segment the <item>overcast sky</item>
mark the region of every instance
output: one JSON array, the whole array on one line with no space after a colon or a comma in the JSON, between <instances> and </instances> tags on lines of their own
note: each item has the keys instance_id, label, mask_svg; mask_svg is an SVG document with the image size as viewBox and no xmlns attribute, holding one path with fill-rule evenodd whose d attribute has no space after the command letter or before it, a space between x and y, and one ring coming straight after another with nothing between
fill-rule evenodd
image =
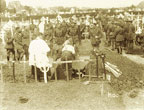
<instances>
[{"instance_id":1,"label":"overcast sky","mask_svg":"<svg viewBox=\"0 0 144 110\"><path fill-rule=\"evenodd\" d=\"M38 6L45 7L62 6L67 7L75 6L80 7L85 7L100 8L105 8L120 7L130 6L133 5L131 4L136 5L142 1L144 0L16 0L19 1L24 5L29 5L34 7ZM9 2L10 1L17 1L15 0L5 0Z\"/></svg>"}]
</instances>

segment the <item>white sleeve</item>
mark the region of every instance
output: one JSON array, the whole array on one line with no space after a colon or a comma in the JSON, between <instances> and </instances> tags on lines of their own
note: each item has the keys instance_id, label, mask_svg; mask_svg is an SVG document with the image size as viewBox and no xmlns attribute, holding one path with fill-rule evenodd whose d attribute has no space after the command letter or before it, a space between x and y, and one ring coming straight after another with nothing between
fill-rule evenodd
<instances>
[{"instance_id":1,"label":"white sleeve","mask_svg":"<svg viewBox=\"0 0 144 110\"><path fill-rule=\"evenodd\" d=\"M45 41L43 42L44 46L44 51L46 52L50 52L50 49L46 42Z\"/></svg>"},{"instance_id":2,"label":"white sleeve","mask_svg":"<svg viewBox=\"0 0 144 110\"><path fill-rule=\"evenodd\" d=\"M28 48L29 53L31 53L33 49L32 50L33 46L33 42L32 40L29 46L29 50Z\"/></svg>"},{"instance_id":3,"label":"white sleeve","mask_svg":"<svg viewBox=\"0 0 144 110\"><path fill-rule=\"evenodd\" d=\"M66 50L66 46L64 46L62 50L62 52Z\"/></svg>"},{"instance_id":4,"label":"white sleeve","mask_svg":"<svg viewBox=\"0 0 144 110\"><path fill-rule=\"evenodd\" d=\"M73 46L72 53L73 54L75 54L75 50Z\"/></svg>"}]
</instances>

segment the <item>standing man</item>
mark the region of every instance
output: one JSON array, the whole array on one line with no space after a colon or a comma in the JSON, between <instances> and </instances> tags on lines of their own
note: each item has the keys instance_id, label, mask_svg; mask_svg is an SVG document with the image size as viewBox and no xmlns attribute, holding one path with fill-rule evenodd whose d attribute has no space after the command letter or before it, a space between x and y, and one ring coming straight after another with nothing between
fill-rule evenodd
<instances>
[{"instance_id":1,"label":"standing man","mask_svg":"<svg viewBox=\"0 0 144 110\"><path fill-rule=\"evenodd\" d=\"M116 30L115 29L114 35L116 38L116 48L118 53L121 54L122 54L122 48L124 40L124 33L123 35L124 31L123 28L121 26L117 25Z\"/></svg>"},{"instance_id":2,"label":"standing man","mask_svg":"<svg viewBox=\"0 0 144 110\"><path fill-rule=\"evenodd\" d=\"M22 32L18 26L16 29L16 32L14 36L14 46L15 50L16 60L18 60L18 61L22 59L24 53L22 39Z\"/></svg>"},{"instance_id":3,"label":"standing man","mask_svg":"<svg viewBox=\"0 0 144 110\"><path fill-rule=\"evenodd\" d=\"M6 34L5 39L6 43L5 47L7 51L7 61L11 60L10 59L10 54L12 53L14 57L13 61L14 59L15 61L15 56L14 47L13 40L14 40L11 36L11 32L9 30Z\"/></svg>"},{"instance_id":4,"label":"standing man","mask_svg":"<svg viewBox=\"0 0 144 110\"><path fill-rule=\"evenodd\" d=\"M28 47L30 43L30 37L29 28L28 27L24 27L22 31L22 36L23 34L22 38L22 42L24 53L25 56L26 54L26 59L28 59Z\"/></svg>"},{"instance_id":5,"label":"standing man","mask_svg":"<svg viewBox=\"0 0 144 110\"><path fill-rule=\"evenodd\" d=\"M78 43L79 43L78 32L78 27L76 23L73 19L71 19L70 24L68 31L68 33L67 33L70 39L71 37L73 41L73 43L74 45Z\"/></svg>"},{"instance_id":6,"label":"standing man","mask_svg":"<svg viewBox=\"0 0 144 110\"><path fill-rule=\"evenodd\" d=\"M127 35L126 33L127 37L126 35L127 47L127 52L128 54L132 53L134 42L135 32L135 28L131 22L132 21L128 21L127 26L127 30L126 28L127 32L126 30Z\"/></svg>"}]
</instances>

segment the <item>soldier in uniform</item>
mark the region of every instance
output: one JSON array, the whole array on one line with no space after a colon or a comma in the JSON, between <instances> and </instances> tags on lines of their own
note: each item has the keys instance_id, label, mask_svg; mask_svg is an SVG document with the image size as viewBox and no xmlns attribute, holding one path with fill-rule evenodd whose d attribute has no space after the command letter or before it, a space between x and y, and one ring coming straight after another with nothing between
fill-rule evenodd
<instances>
[{"instance_id":1,"label":"soldier in uniform","mask_svg":"<svg viewBox=\"0 0 144 110\"><path fill-rule=\"evenodd\" d=\"M123 32L124 32L123 28L119 25L117 25L116 29L115 27L114 35L116 38L116 48L118 53L121 54L122 54L122 48L124 40L124 37Z\"/></svg>"},{"instance_id":2,"label":"soldier in uniform","mask_svg":"<svg viewBox=\"0 0 144 110\"><path fill-rule=\"evenodd\" d=\"M7 51L7 61L11 60L10 59L10 56L11 52L13 56L14 55L13 61L14 59L15 61L15 56L14 47L13 40L15 40L11 37L11 33L12 32L8 31L5 37L6 45L5 47Z\"/></svg>"},{"instance_id":3,"label":"soldier in uniform","mask_svg":"<svg viewBox=\"0 0 144 110\"><path fill-rule=\"evenodd\" d=\"M62 47L62 45L64 42L66 38L65 38L61 24L58 22L55 27L54 32L54 40L53 49L53 53L56 55L56 59L60 57L61 53L61 51L60 51Z\"/></svg>"},{"instance_id":4,"label":"soldier in uniform","mask_svg":"<svg viewBox=\"0 0 144 110\"><path fill-rule=\"evenodd\" d=\"M78 27L76 23L72 20L70 23L72 25L69 25L69 28L67 33L70 39L71 38L72 38L74 45L78 43L79 43L78 32Z\"/></svg>"},{"instance_id":5,"label":"soldier in uniform","mask_svg":"<svg viewBox=\"0 0 144 110\"><path fill-rule=\"evenodd\" d=\"M127 21L129 22L125 25L127 25L126 30L126 34L125 35L127 36L125 36L127 43L127 50L126 48L127 52L128 53L132 53L134 41L135 33L135 28L131 22L132 21Z\"/></svg>"},{"instance_id":6,"label":"soldier in uniform","mask_svg":"<svg viewBox=\"0 0 144 110\"><path fill-rule=\"evenodd\" d=\"M36 24L35 26L34 21L32 21L31 25L30 23L30 29L32 33L36 27Z\"/></svg>"},{"instance_id":7,"label":"soldier in uniform","mask_svg":"<svg viewBox=\"0 0 144 110\"><path fill-rule=\"evenodd\" d=\"M112 25L112 26L110 30L111 30L109 33L109 38L112 51L113 50L115 49L115 44L116 46L115 41L114 30L116 26L113 24Z\"/></svg>"},{"instance_id":8,"label":"soldier in uniform","mask_svg":"<svg viewBox=\"0 0 144 110\"><path fill-rule=\"evenodd\" d=\"M84 32L86 26L85 21L85 20L84 16L82 16L80 25L78 27L78 31L79 39L83 39L82 33Z\"/></svg>"},{"instance_id":9,"label":"soldier in uniform","mask_svg":"<svg viewBox=\"0 0 144 110\"><path fill-rule=\"evenodd\" d=\"M18 60L18 61L22 59L24 53L22 39L22 33L19 27L17 27L16 32L14 36L14 46L15 50L16 60Z\"/></svg>"},{"instance_id":10,"label":"soldier in uniform","mask_svg":"<svg viewBox=\"0 0 144 110\"><path fill-rule=\"evenodd\" d=\"M113 34L110 32L113 32L113 26L111 22L109 22L107 28L106 36L107 38L108 46L110 46L111 42L110 37L112 36L109 34Z\"/></svg>"},{"instance_id":11,"label":"soldier in uniform","mask_svg":"<svg viewBox=\"0 0 144 110\"><path fill-rule=\"evenodd\" d=\"M140 42L141 48L144 53L144 30L142 30ZM144 58L144 55L143 56Z\"/></svg>"},{"instance_id":12,"label":"soldier in uniform","mask_svg":"<svg viewBox=\"0 0 144 110\"><path fill-rule=\"evenodd\" d=\"M34 38L34 33L36 26L34 23L34 20L33 20L29 27L30 31L30 40L33 40Z\"/></svg>"},{"instance_id":13,"label":"soldier in uniform","mask_svg":"<svg viewBox=\"0 0 144 110\"><path fill-rule=\"evenodd\" d=\"M55 29L54 34L56 42L56 44L61 45L64 43L65 39L65 38L62 27L61 23L57 23Z\"/></svg>"},{"instance_id":14,"label":"soldier in uniform","mask_svg":"<svg viewBox=\"0 0 144 110\"><path fill-rule=\"evenodd\" d=\"M96 48L98 52L99 50L99 46L101 42L100 37L98 33L99 32L95 30L98 30L97 26L93 24L91 24L89 32L89 34L91 41L93 48L94 46L94 51Z\"/></svg>"},{"instance_id":15,"label":"soldier in uniform","mask_svg":"<svg viewBox=\"0 0 144 110\"><path fill-rule=\"evenodd\" d=\"M61 24L61 25L63 32L64 37L66 37L67 31L68 29L68 25L64 19L62 23Z\"/></svg>"},{"instance_id":16,"label":"soldier in uniform","mask_svg":"<svg viewBox=\"0 0 144 110\"><path fill-rule=\"evenodd\" d=\"M28 27L24 27L24 29L22 31L22 43L24 52L24 56L25 54L27 59L28 59L28 47L30 43L30 35L29 28Z\"/></svg>"},{"instance_id":17,"label":"soldier in uniform","mask_svg":"<svg viewBox=\"0 0 144 110\"><path fill-rule=\"evenodd\" d=\"M49 45L51 41L52 43L53 38L53 35L54 31L52 23L49 21L49 22L45 24L44 35L44 40L47 41L47 42Z\"/></svg>"}]
</instances>

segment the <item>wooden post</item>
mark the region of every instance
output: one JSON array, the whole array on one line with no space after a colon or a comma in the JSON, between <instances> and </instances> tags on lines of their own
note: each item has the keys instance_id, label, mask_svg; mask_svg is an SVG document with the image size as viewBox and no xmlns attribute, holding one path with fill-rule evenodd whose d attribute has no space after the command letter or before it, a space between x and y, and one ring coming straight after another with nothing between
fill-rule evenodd
<instances>
[{"instance_id":1,"label":"wooden post","mask_svg":"<svg viewBox=\"0 0 144 110\"><path fill-rule=\"evenodd\" d=\"M96 74L98 78L99 74L98 71L99 73L98 68L98 54L96 52Z\"/></svg>"},{"instance_id":2,"label":"wooden post","mask_svg":"<svg viewBox=\"0 0 144 110\"><path fill-rule=\"evenodd\" d=\"M15 83L15 61L12 61L13 65L13 79Z\"/></svg>"},{"instance_id":3,"label":"wooden post","mask_svg":"<svg viewBox=\"0 0 144 110\"><path fill-rule=\"evenodd\" d=\"M68 63L66 63L66 71L67 77L67 81L69 81L69 74L68 67ZM66 62L67 60L67 55L66 57Z\"/></svg>"},{"instance_id":4,"label":"wooden post","mask_svg":"<svg viewBox=\"0 0 144 110\"><path fill-rule=\"evenodd\" d=\"M91 64L89 62L90 66L88 70L89 74L89 81L91 81Z\"/></svg>"},{"instance_id":5,"label":"wooden post","mask_svg":"<svg viewBox=\"0 0 144 110\"><path fill-rule=\"evenodd\" d=\"M79 81L81 82L80 70L81 69L78 69L79 77Z\"/></svg>"},{"instance_id":6,"label":"wooden post","mask_svg":"<svg viewBox=\"0 0 144 110\"><path fill-rule=\"evenodd\" d=\"M2 84L3 82L3 73L2 62L0 65L0 69L1 79ZM2 56L0 56L0 60L2 61Z\"/></svg>"},{"instance_id":7,"label":"wooden post","mask_svg":"<svg viewBox=\"0 0 144 110\"><path fill-rule=\"evenodd\" d=\"M57 81L57 71L55 67L55 81Z\"/></svg>"},{"instance_id":8,"label":"wooden post","mask_svg":"<svg viewBox=\"0 0 144 110\"><path fill-rule=\"evenodd\" d=\"M47 74L46 67L42 67L44 68L43 73L44 71L44 82L47 83Z\"/></svg>"},{"instance_id":9,"label":"wooden post","mask_svg":"<svg viewBox=\"0 0 144 110\"><path fill-rule=\"evenodd\" d=\"M106 76L105 63L105 55L103 53L101 57L102 59L104 72L104 78L106 81Z\"/></svg>"},{"instance_id":10,"label":"wooden post","mask_svg":"<svg viewBox=\"0 0 144 110\"><path fill-rule=\"evenodd\" d=\"M35 82L37 82L37 69L35 64L34 68L35 72Z\"/></svg>"},{"instance_id":11,"label":"wooden post","mask_svg":"<svg viewBox=\"0 0 144 110\"><path fill-rule=\"evenodd\" d=\"M4 82L3 79L3 68L1 63L1 71L0 69L1 77L1 82L3 83Z\"/></svg>"},{"instance_id":12,"label":"wooden post","mask_svg":"<svg viewBox=\"0 0 144 110\"><path fill-rule=\"evenodd\" d=\"M34 55L35 63L34 67L35 73L35 82L37 82L37 72L36 63L36 59Z\"/></svg>"},{"instance_id":13,"label":"wooden post","mask_svg":"<svg viewBox=\"0 0 144 110\"><path fill-rule=\"evenodd\" d=\"M24 83L28 82L26 80L26 56L24 54Z\"/></svg>"}]
</instances>

